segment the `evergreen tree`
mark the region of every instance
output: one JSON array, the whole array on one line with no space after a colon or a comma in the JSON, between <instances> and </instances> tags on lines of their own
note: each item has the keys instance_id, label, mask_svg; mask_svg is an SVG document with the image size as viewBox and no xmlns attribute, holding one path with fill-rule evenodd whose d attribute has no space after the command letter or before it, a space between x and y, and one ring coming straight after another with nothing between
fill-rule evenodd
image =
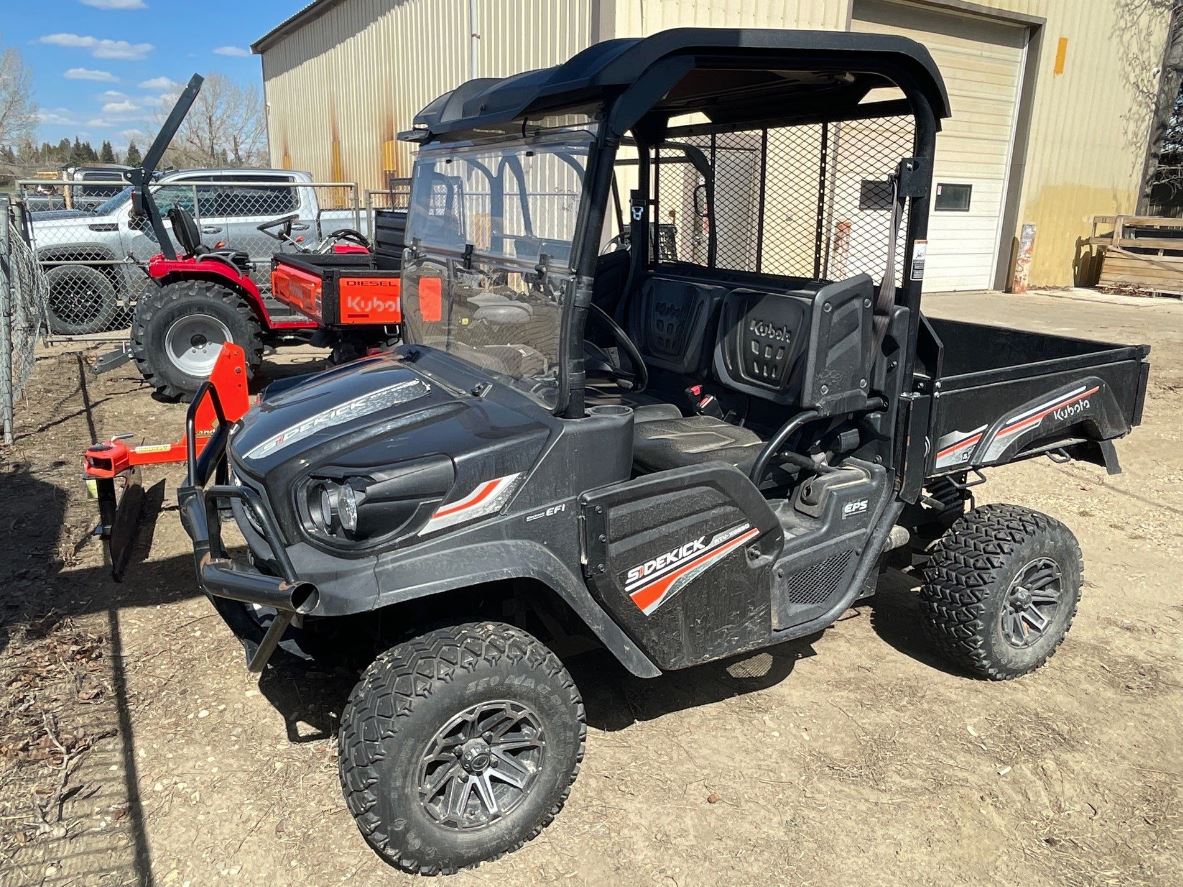
<instances>
[{"instance_id":1,"label":"evergreen tree","mask_svg":"<svg viewBox=\"0 0 1183 887\"><path fill-rule=\"evenodd\" d=\"M112 146L109 140L103 140L99 154L99 160L106 163L116 163L116 157Z\"/></svg>"},{"instance_id":2,"label":"evergreen tree","mask_svg":"<svg viewBox=\"0 0 1183 887\"><path fill-rule=\"evenodd\" d=\"M125 163L130 166L139 166L142 162L142 156L140 151L133 140L130 140L125 155Z\"/></svg>"}]
</instances>

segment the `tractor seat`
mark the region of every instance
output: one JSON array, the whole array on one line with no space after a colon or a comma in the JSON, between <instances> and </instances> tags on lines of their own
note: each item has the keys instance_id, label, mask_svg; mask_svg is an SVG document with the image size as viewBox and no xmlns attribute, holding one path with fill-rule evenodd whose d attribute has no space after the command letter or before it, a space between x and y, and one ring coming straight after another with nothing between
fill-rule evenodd
<instances>
[{"instance_id":1,"label":"tractor seat","mask_svg":"<svg viewBox=\"0 0 1183 887\"><path fill-rule=\"evenodd\" d=\"M683 417L673 405L661 404L634 408L634 464L646 471L658 471L715 461L728 462L747 474L765 442L751 430L705 415Z\"/></svg>"}]
</instances>

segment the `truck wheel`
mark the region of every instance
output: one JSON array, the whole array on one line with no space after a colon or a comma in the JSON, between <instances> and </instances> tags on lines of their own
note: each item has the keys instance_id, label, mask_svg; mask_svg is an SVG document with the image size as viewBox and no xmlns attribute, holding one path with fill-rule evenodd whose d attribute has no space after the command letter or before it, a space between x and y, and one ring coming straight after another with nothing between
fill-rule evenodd
<instances>
[{"instance_id":1,"label":"truck wheel","mask_svg":"<svg viewBox=\"0 0 1183 887\"><path fill-rule=\"evenodd\" d=\"M81 335L101 332L109 327L119 309L118 297L111 279L97 268L81 265L61 265L50 269L46 274L49 323L51 332L61 335Z\"/></svg>"},{"instance_id":2,"label":"truck wheel","mask_svg":"<svg viewBox=\"0 0 1183 887\"><path fill-rule=\"evenodd\" d=\"M499 623L474 623L435 630L393 647L368 666L343 710L339 738L339 772L346 801L366 841L388 862L408 872L427 874L451 873L512 851L539 834L562 809L582 760L586 728L583 702L567 670L545 645L520 629Z\"/></svg>"},{"instance_id":3,"label":"truck wheel","mask_svg":"<svg viewBox=\"0 0 1183 887\"><path fill-rule=\"evenodd\" d=\"M1082 555L1076 539L1066 526L1045 514L1015 505L986 505L964 514L935 544L924 570L920 601L928 632L938 649L953 663L979 676L993 680L1007 680L1036 670L1054 653L1064 638L1076 612L1082 587Z\"/></svg>"},{"instance_id":4,"label":"truck wheel","mask_svg":"<svg viewBox=\"0 0 1183 887\"><path fill-rule=\"evenodd\" d=\"M259 323L247 299L233 289L204 280L183 280L147 292L137 303L132 322L132 351L139 370L160 396L169 399L190 398L212 370L223 343L231 342L243 346L246 356L248 377L252 376L262 360L262 341Z\"/></svg>"}]
</instances>

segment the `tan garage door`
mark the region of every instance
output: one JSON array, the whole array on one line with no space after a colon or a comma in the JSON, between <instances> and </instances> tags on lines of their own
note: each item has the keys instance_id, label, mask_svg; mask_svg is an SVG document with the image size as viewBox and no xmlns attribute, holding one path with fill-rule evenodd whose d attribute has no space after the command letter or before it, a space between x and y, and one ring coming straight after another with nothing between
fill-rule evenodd
<instances>
[{"instance_id":1,"label":"tan garage door","mask_svg":"<svg viewBox=\"0 0 1183 887\"><path fill-rule=\"evenodd\" d=\"M882 0L855 0L852 31L903 34L927 46L945 79L952 112L937 140L933 208L929 225L929 244L924 289L932 292L992 287L1001 235L1000 225L1027 34L1026 29L974 16L940 12L913 5Z\"/></svg>"}]
</instances>

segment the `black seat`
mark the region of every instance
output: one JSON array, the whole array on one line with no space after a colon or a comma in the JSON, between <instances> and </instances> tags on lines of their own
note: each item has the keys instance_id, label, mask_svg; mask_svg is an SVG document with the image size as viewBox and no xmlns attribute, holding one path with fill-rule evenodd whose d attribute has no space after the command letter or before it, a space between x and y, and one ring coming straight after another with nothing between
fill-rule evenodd
<instances>
[{"instance_id":1,"label":"black seat","mask_svg":"<svg viewBox=\"0 0 1183 887\"><path fill-rule=\"evenodd\" d=\"M252 269L249 254L243 251L229 250L212 250L201 242L199 231L193 216L181 207L175 205L168 210L167 216L172 226L173 233L181 247L185 257L194 257L202 261L214 261L227 264L237 271L248 274Z\"/></svg>"},{"instance_id":2,"label":"black seat","mask_svg":"<svg viewBox=\"0 0 1183 887\"><path fill-rule=\"evenodd\" d=\"M640 408L634 418L634 464L647 471L658 471L715 461L728 462L747 474L765 442L751 430L708 416L673 417L667 410L663 415L653 411L647 416L642 415L648 408ZM665 405L676 413L677 409Z\"/></svg>"},{"instance_id":3,"label":"black seat","mask_svg":"<svg viewBox=\"0 0 1183 887\"><path fill-rule=\"evenodd\" d=\"M201 243L200 233L192 215L178 205L174 205L167 211L167 216L172 228L173 234L186 257L201 255L209 252L209 248Z\"/></svg>"}]
</instances>

